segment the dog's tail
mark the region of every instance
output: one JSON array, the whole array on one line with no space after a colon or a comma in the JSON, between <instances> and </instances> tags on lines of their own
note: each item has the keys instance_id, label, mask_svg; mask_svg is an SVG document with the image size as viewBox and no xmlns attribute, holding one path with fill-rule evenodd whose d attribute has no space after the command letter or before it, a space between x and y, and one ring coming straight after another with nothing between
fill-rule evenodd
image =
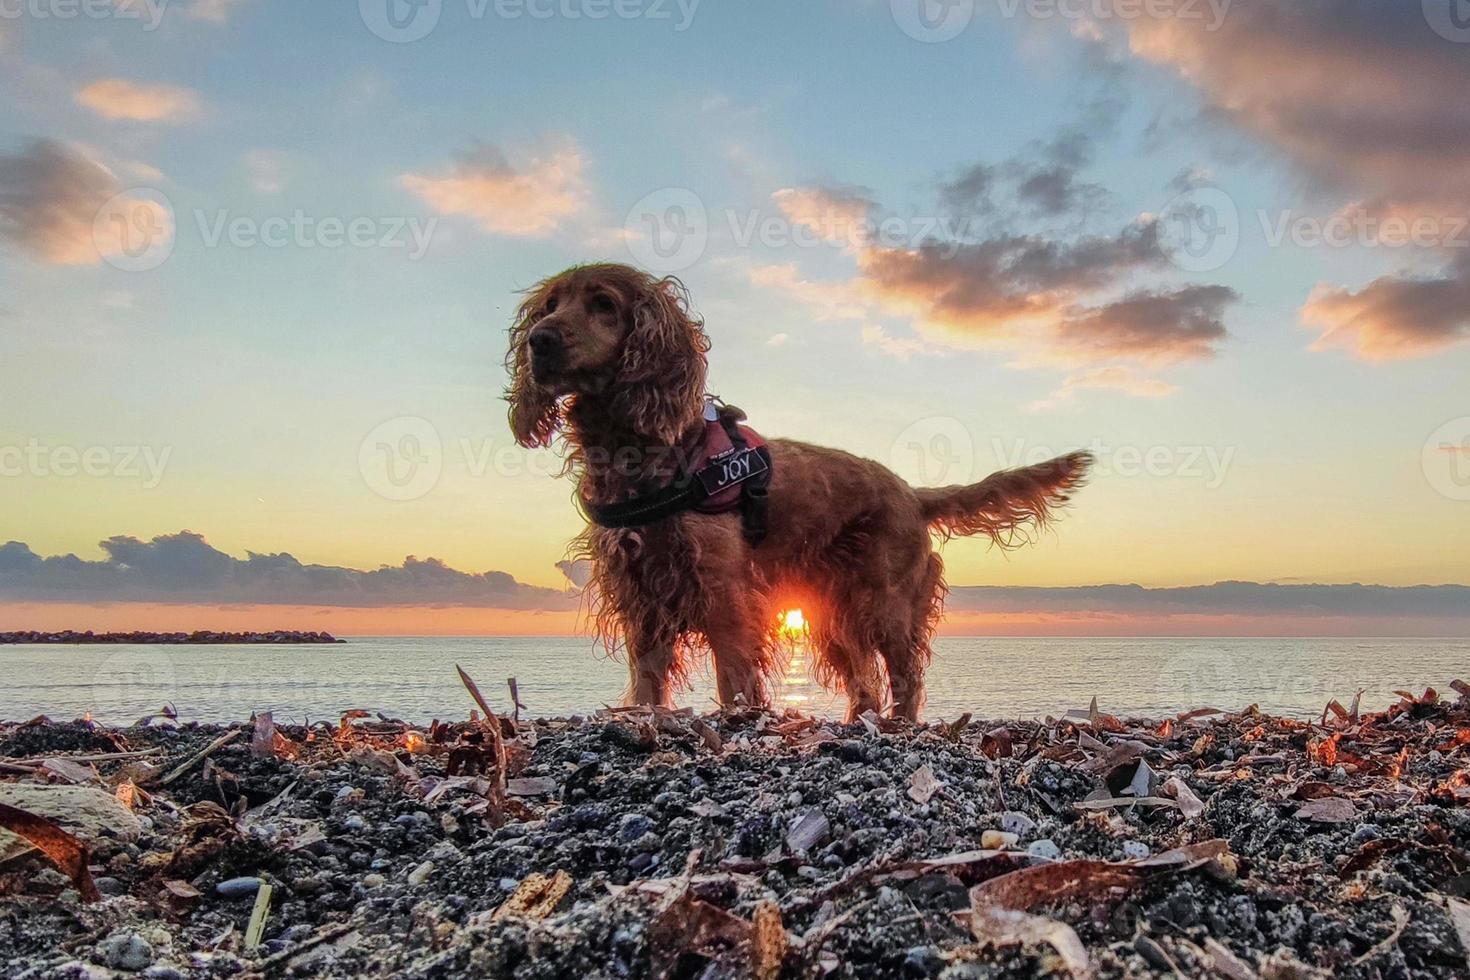
<instances>
[{"instance_id":1,"label":"dog's tail","mask_svg":"<svg viewBox=\"0 0 1470 980\"><path fill-rule=\"evenodd\" d=\"M1000 471L973 485L936 488L915 488L926 522L946 538L984 533L1000 548L1013 548L1028 542L1027 531L1043 529L1061 506L1068 502L1071 493L1082 486L1094 458L1088 452L1075 452L1033 466Z\"/></svg>"}]
</instances>

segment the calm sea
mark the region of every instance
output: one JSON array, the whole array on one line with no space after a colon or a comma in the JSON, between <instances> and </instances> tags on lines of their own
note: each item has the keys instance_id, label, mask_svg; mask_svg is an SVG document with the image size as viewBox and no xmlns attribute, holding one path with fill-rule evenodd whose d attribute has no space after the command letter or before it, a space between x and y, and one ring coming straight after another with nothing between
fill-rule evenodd
<instances>
[{"instance_id":1,"label":"calm sea","mask_svg":"<svg viewBox=\"0 0 1470 980\"><path fill-rule=\"evenodd\" d=\"M466 717L472 705L454 669L462 664L497 710L508 707L507 677L516 677L522 701L532 717L586 713L618 701L627 671L581 638L361 638L337 646L0 646L0 719L22 720L42 714L61 720L90 714L99 721L121 725L173 703L184 720L238 721L256 710L272 710L279 721L334 719L346 709L357 708L415 721ZM1331 697L1346 703L1362 688L1364 709L1387 706L1396 689L1448 688L1449 681L1470 673L1470 639L940 638L930 678L929 718L952 718L967 710L979 717L1040 717L1086 706L1094 695L1109 713L1156 716L1206 705L1235 710L1255 702L1267 711L1303 717L1316 716ZM811 682L799 658L777 686L779 702L823 714L840 713L842 702ZM704 671L678 703L712 708L710 677Z\"/></svg>"}]
</instances>

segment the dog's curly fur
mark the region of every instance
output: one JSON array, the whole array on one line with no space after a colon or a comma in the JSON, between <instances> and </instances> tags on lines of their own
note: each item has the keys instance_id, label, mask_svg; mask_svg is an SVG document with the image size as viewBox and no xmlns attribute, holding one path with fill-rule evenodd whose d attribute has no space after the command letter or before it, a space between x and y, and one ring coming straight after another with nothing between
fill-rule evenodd
<instances>
[{"instance_id":1,"label":"dog's curly fur","mask_svg":"<svg viewBox=\"0 0 1470 980\"><path fill-rule=\"evenodd\" d=\"M573 555L590 559L592 619L606 649L627 651L631 701L666 704L698 655L712 653L721 703L764 703L777 660L776 627L781 608L800 607L808 614L819 680L845 690L851 716L888 707L896 716L915 719L921 710L932 639L947 591L932 536L984 534L1003 549L1024 542L1028 531L1042 529L1084 480L1092 457L1077 452L1035 466L1000 472L970 486L913 489L883 465L841 451L785 439L773 439L768 538L755 548L746 541L738 514L710 515L688 512L638 528L614 530L590 524L573 545ZM561 434L579 501L616 502L667 479L672 459L701 439L709 341L681 283L622 265L576 266L529 289L515 316L507 359L511 429L522 446L547 446Z\"/></svg>"}]
</instances>

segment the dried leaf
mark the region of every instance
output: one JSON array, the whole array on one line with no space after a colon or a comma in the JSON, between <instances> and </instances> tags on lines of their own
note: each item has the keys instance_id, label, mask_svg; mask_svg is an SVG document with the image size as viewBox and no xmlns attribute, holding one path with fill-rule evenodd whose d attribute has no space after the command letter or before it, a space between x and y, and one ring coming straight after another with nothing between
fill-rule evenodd
<instances>
[{"instance_id":1,"label":"dried leaf","mask_svg":"<svg viewBox=\"0 0 1470 980\"><path fill-rule=\"evenodd\" d=\"M826 839L830 831L830 823L821 810L816 808L810 808L802 813L788 830L786 841L788 848L794 853L805 853Z\"/></svg>"},{"instance_id":2,"label":"dried leaf","mask_svg":"<svg viewBox=\"0 0 1470 980\"><path fill-rule=\"evenodd\" d=\"M492 915L492 922L511 916L539 921L549 916L571 889L574 880L563 870L557 870L551 878L539 873L532 873L522 880L515 890Z\"/></svg>"},{"instance_id":3,"label":"dried leaf","mask_svg":"<svg viewBox=\"0 0 1470 980\"><path fill-rule=\"evenodd\" d=\"M1258 974L1226 947L1212 937L1207 936L1204 941L1205 950L1211 958L1213 971L1229 980L1259 980Z\"/></svg>"},{"instance_id":4,"label":"dried leaf","mask_svg":"<svg viewBox=\"0 0 1470 980\"><path fill-rule=\"evenodd\" d=\"M1132 888L1142 880L1142 872L1129 865L1100 861L1076 860L1054 862L1029 867L992 878L974 887L970 892L972 905L988 904L1015 910L1026 911L1040 904L1070 901L1094 895L1116 888Z\"/></svg>"},{"instance_id":5,"label":"dried leaf","mask_svg":"<svg viewBox=\"0 0 1470 980\"><path fill-rule=\"evenodd\" d=\"M1298 819L1304 819L1320 823L1339 824L1353 820L1358 816L1358 812L1352 801L1339 797L1325 797L1305 802L1293 815Z\"/></svg>"},{"instance_id":6,"label":"dried leaf","mask_svg":"<svg viewBox=\"0 0 1470 980\"><path fill-rule=\"evenodd\" d=\"M163 880L163 888L176 898L184 900L192 900L201 897L202 893L190 884L182 880L174 879Z\"/></svg>"},{"instance_id":7,"label":"dried leaf","mask_svg":"<svg viewBox=\"0 0 1470 980\"><path fill-rule=\"evenodd\" d=\"M509 795L526 797L550 795L558 788L558 782L554 777L546 776L517 778L508 780L506 784L506 791Z\"/></svg>"},{"instance_id":8,"label":"dried leaf","mask_svg":"<svg viewBox=\"0 0 1470 980\"><path fill-rule=\"evenodd\" d=\"M752 916L753 926L751 939L752 951L752 973L756 980L778 980L789 943L778 905L769 900L764 900L757 905Z\"/></svg>"},{"instance_id":9,"label":"dried leaf","mask_svg":"<svg viewBox=\"0 0 1470 980\"><path fill-rule=\"evenodd\" d=\"M271 758L274 754L274 745L276 733L272 712L264 711L256 714L250 749L251 755L256 758Z\"/></svg>"},{"instance_id":10,"label":"dried leaf","mask_svg":"<svg viewBox=\"0 0 1470 980\"><path fill-rule=\"evenodd\" d=\"M79 764L63 758L48 758L42 762L41 769L48 774L69 783L76 784L89 782L96 777L96 772L91 766Z\"/></svg>"},{"instance_id":11,"label":"dried leaf","mask_svg":"<svg viewBox=\"0 0 1470 980\"><path fill-rule=\"evenodd\" d=\"M1462 953L1470 964L1470 902L1446 895L1445 899L1448 913L1460 942Z\"/></svg>"},{"instance_id":12,"label":"dried leaf","mask_svg":"<svg viewBox=\"0 0 1470 980\"><path fill-rule=\"evenodd\" d=\"M1185 819L1192 819L1204 813L1205 805L1184 781L1178 777L1170 777L1164 784L1163 791L1166 795L1171 796L1176 800Z\"/></svg>"},{"instance_id":13,"label":"dried leaf","mask_svg":"<svg viewBox=\"0 0 1470 980\"><path fill-rule=\"evenodd\" d=\"M935 777L931 768L928 764L924 764L914 771L908 781L907 795L918 804L922 805L928 803L933 796L943 788L943 784Z\"/></svg>"},{"instance_id":14,"label":"dried leaf","mask_svg":"<svg viewBox=\"0 0 1470 980\"><path fill-rule=\"evenodd\" d=\"M1049 945L1056 950L1067 970L1075 977L1084 980L1093 976L1091 961L1083 944L1071 927L1059 921L1010 909L982 904L973 907L971 914L971 931L982 944L1001 946L1018 945L1024 946Z\"/></svg>"},{"instance_id":15,"label":"dried leaf","mask_svg":"<svg viewBox=\"0 0 1470 980\"><path fill-rule=\"evenodd\" d=\"M71 879L84 900L90 902L99 900L100 896L88 868L89 849L84 843L47 818L4 804L0 802L0 827L26 840L48 858L54 865Z\"/></svg>"}]
</instances>

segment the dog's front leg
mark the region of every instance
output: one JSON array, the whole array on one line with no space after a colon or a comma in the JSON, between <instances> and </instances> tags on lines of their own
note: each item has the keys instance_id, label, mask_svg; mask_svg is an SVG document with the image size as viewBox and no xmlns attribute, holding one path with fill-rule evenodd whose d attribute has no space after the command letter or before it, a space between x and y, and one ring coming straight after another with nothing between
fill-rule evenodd
<instances>
[{"instance_id":1,"label":"dog's front leg","mask_svg":"<svg viewBox=\"0 0 1470 980\"><path fill-rule=\"evenodd\" d=\"M709 624L706 631L714 658L718 695L722 707L729 709L744 706L767 706L768 700L765 678L770 658L764 653L762 629L748 617L736 615L720 618Z\"/></svg>"},{"instance_id":2,"label":"dog's front leg","mask_svg":"<svg viewBox=\"0 0 1470 980\"><path fill-rule=\"evenodd\" d=\"M674 649L672 644L634 637L629 637L628 660L630 675L629 701L633 704L671 706L670 677L674 662Z\"/></svg>"}]
</instances>

